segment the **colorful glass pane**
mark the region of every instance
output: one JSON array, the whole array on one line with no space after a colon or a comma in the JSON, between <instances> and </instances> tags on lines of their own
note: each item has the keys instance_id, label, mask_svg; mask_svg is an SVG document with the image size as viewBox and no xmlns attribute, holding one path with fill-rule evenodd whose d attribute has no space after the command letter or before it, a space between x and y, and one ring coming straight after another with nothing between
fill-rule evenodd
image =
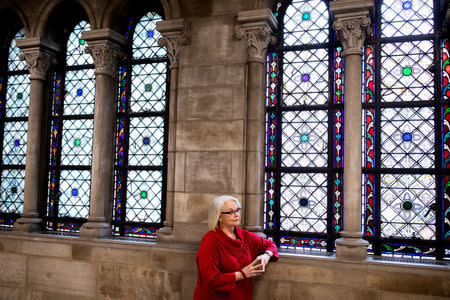
<instances>
[{"instance_id":1,"label":"colorful glass pane","mask_svg":"<svg viewBox=\"0 0 450 300\"><path fill-rule=\"evenodd\" d=\"M342 231L343 227L343 173L337 173L334 175L333 190L333 231L338 234Z\"/></svg>"},{"instance_id":2,"label":"colorful glass pane","mask_svg":"<svg viewBox=\"0 0 450 300\"><path fill-rule=\"evenodd\" d=\"M14 121L12 122L5 122L4 125L3 155L2 158L3 164L20 165L25 165L26 159L27 132L28 128L28 121Z\"/></svg>"},{"instance_id":3,"label":"colorful glass pane","mask_svg":"<svg viewBox=\"0 0 450 300\"><path fill-rule=\"evenodd\" d=\"M133 170L128 171L127 184L127 200L126 221L137 222L152 222L157 223L161 222L161 212L162 190L162 172L159 171ZM146 193L146 197L144 199L141 195L142 191Z\"/></svg>"},{"instance_id":4,"label":"colorful glass pane","mask_svg":"<svg viewBox=\"0 0 450 300\"><path fill-rule=\"evenodd\" d=\"M450 99L450 43L449 39L444 39L442 42L441 48L442 54L442 97L445 101L446 100Z\"/></svg>"},{"instance_id":5,"label":"colorful glass pane","mask_svg":"<svg viewBox=\"0 0 450 300\"><path fill-rule=\"evenodd\" d=\"M325 239L297 237L291 236L282 236L280 239L280 247L286 249L294 249L299 248L305 250L322 251L326 251L327 245L327 243Z\"/></svg>"},{"instance_id":6,"label":"colorful glass pane","mask_svg":"<svg viewBox=\"0 0 450 300\"><path fill-rule=\"evenodd\" d=\"M266 195L265 208L265 228L269 230L274 230L275 228L275 173L273 172L269 172L271 173L266 173L265 188Z\"/></svg>"},{"instance_id":7,"label":"colorful glass pane","mask_svg":"<svg viewBox=\"0 0 450 300\"><path fill-rule=\"evenodd\" d=\"M399 43L391 43L383 44L381 54L381 99L383 102L414 101L421 101L432 100L434 95L434 75L429 69L433 62L433 45L432 41L419 41Z\"/></svg>"},{"instance_id":8,"label":"colorful glass pane","mask_svg":"<svg viewBox=\"0 0 450 300\"><path fill-rule=\"evenodd\" d=\"M147 117L143 118L131 118L130 121L129 144L129 165L138 166L161 166L163 162L163 155L164 147L163 149L164 135L164 119L161 117ZM145 139L148 139L148 143L145 145Z\"/></svg>"},{"instance_id":9,"label":"colorful glass pane","mask_svg":"<svg viewBox=\"0 0 450 300\"><path fill-rule=\"evenodd\" d=\"M21 53L20 50L16 45L16 39L21 39L26 37L25 30L26 29L22 28L17 33L12 40L9 48L8 65L8 70L11 71L26 70L26 65L25 61L21 61L19 57Z\"/></svg>"},{"instance_id":10,"label":"colorful glass pane","mask_svg":"<svg viewBox=\"0 0 450 300\"><path fill-rule=\"evenodd\" d=\"M315 50L293 51L285 52L283 60L284 68L283 100L283 104L288 106L295 105L314 105L327 103L328 99L328 78L329 74L328 67L328 53L327 49L317 49ZM304 80L304 75L308 75L309 80Z\"/></svg>"},{"instance_id":11,"label":"colorful glass pane","mask_svg":"<svg viewBox=\"0 0 450 300\"><path fill-rule=\"evenodd\" d=\"M162 36L156 29L156 22L162 21L162 17L156 13L150 12L142 17L137 25L136 24L135 31L133 37L133 49L132 51L134 59L151 58L163 57L166 56L166 48L158 46L158 39ZM152 32L151 36L149 36L149 32Z\"/></svg>"},{"instance_id":12,"label":"colorful glass pane","mask_svg":"<svg viewBox=\"0 0 450 300\"><path fill-rule=\"evenodd\" d=\"M125 236L143 238L155 239L157 235L158 231L158 229L153 227L136 227L126 226L125 229Z\"/></svg>"},{"instance_id":13,"label":"colorful glass pane","mask_svg":"<svg viewBox=\"0 0 450 300\"><path fill-rule=\"evenodd\" d=\"M66 64L69 66L77 66L82 65L93 64L93 60L91 55L85 52L86 43L84 41L81 36L82 31L87 31L91 29L90 24L85 21L81 21L81 22L77 24L72 32L69 37L67 44L67 49Z\"/></svg>"},{"instance_id":14,"label":"colorful glass pane","mask_svg":"<svg viewBox=\"0 0 450 300\"><path fill-rule=\"evenodd\" d=\"M323 167L327 166L327 153L328 141L327 124L328 118L327 111L322 110L316 111L287 111L283 113L282 136L282 165L289 167Z\"/></svg>"},{"instance_id":15,"label":"colorful glass pane","mask_svg":"<svg viewBox=\"0 0 450 300\"><path fill-rule=\"evenodd\" d=\"M373 46L369 45L366 45L364 54L363 59L363 94L362 92L363 98L363 102L369 103L373 103L374 101L374 59Z\"/></svg>"},{"instance_id":16,"label":"colorful glass pane","mask_svg":"<svg viewBox=\"0 0 450 300\"><path fill-rule=\"evenodd\" d=\"M23 213L23 199L24 195L25 175L25 171L23 170L6 169L2 171L1 176L0 199L0 211L4 213Z\"/></svg>"},{"instance_id":17,"label":"colorful glass pane","mask_svg":"<svg viewBox=\"0 0 450 300\"><path fill-rule=\"evenodd\" d=\"M343 110L335 110L333 115L334 133L333 142L334 140L334 167L342 167L343 165L343 145L344 147L343 138Z\"/></svg>"},{"instance_id":18,"label":"colorful glass pane","mask_svg":"<svg viewBox=\"0 0 450 300\"><path fill-rule=\"evenodd\" d=\"M443 240L450 241L450 176L443 176L443 196L442 194L443 200L442 210L443 212L442 216L443 232Z\"/></svg>"},{"instance_id":19,"label":"colorful glass pane","mask_svg":"<svg viewBox=\"0 0 450 300\"><path fill-rule=\"evenodd\" d=\"M167 62L160 62L162 63L146 64L139 64L132 67L131 101L131 112L142 112L161 111L165 110L166 84ZM151 89L147 90L148 83L151 83Z\"/></svg>"},{"instance_id":20,"label":"colorful glass pane","mask_svg":"<svg viewBox=\"0 0 450 300\"><path fill-rule=\"evenodd\" d=\"M322 233L326 232L327 220L326 221L327 205L327 175L322 173L282 173L281 178L280 221L280 226L281 230L292 231L311 232Z\"/></svg>"},{"instance_id":21,"label":"colorful glass pane","mask_svg":"<svg viewBox=\"0 0 450 300\"><path fill-rule=\"evenodd\" d=\"M343 103L343 94L344 90L343 85L343 52L343 47L339 47L335 49L334 64L334 103L336 104Z\"/></svg>"},{"instance_id":22,"label":"colorful glass pane","mask_svg":"<svg viewBox=\"0 0 450 300\"><path fill-rule=\"evenodd\" d=\"M431 207L435 200L436 195L435 186L435 179L433 175L397 174L385 174L381 176L381 231L382 237L419 238L426 240L435 239L435 227L436 219L435 212Z\"/></svg>"},{"instance_id":23,"label":"colorful glass pane","mask_svg":"<svg viewBox=\"0 0 450 300\"><path fill-rule=\"evenodd\" d=\"M6 96L6 117L27 117L28 115L29 98L30 88L30 82L28 73L21 75L14 75L8 76L8 80Z\"/></svg>"},{"instance_id":24,"label":"colorful glass pane","mask_svg":"<svg viewBox=\"0 0 450 300\"><path fill-rule=\"evenodd\" d=\"M283 22L284 22L284 46L290 46L298 44L312 44L328 42L329 29L328 22L329 15L328 14L328 9L324 1L316 0L294 0L286 10Z\"/></svg>"},{"instance_id":25,"label":"colorful glass pane","mask_svg":"<svg viewBox=\"0 0 450 300\"><path fill-rule=\"evenodd\" d=\"M391 37L406 36L428 34L433 33L433 0L414 0L410 1L400 0L383 0L381 7L382 18L381 21L381 37Z\"/></svg>"},{"instance_id":26,"label":"colorful glass pane","mask_svg":"<svg viewBox=\"0 0 450 300\"><path fill-rule=\"evenodd\" d=\"M277 142L276 135L277 119L276 114L275 112L271 112L266 116L267 124L266 133L267 139L266 148L267 146L266 153L267 158L266 161L266 166L274 167L276 164L276 158Z\"/></svg>"},{"instance_id":27,"label":"colorful glass pane","mask_svg":"<svg viewBox=\"0 0 450 300\"><path fill-rule=\"evenodd\" d=\"M84 69L82 70L67 71L65 78L65 88L66 92L64 100L64 115L79 115L94 114L95 82L94 69ZM80 89L85 91L82 97L78 96L76 92Z\"/></svg>"},{"instance_id":28,"label":"colorful glass pane","mask_svg":"<svg viewBox=\"0 0 450 300\"><path fill-rule=\"evenodd\" d=\"M381 166L388 168L429 168L434 166L434 109L429 107L415 108L387 108L381 110Z\"/></svg>"},{"instance_id":29,"label":"colorful glass pane","mask_svg":"<svg viewBox=\"0 0 450 300\"><path fill-rule=\"evenodd\" d=\"M375 158L374 156L375 152L374 148L375 136L375 130L374 126L375 118L375 109L365 109L362 116L364 127L363 125L362 138L362 142L363 148L362 156L363 154L362 160L364 167L369 168L375 167Z\"/></svg>"},{"instance_id":30,"label":"colorful glass pane","mask_svg":"<svg viewBox=\"0 0 450 300\"><path fill-rule=\"evenodd\" d=\"M268 55L267 68L268 68L267 73L267 101L266 105L269 106L276 106L277 102L278 84L278 54L276 53L271 53Z\"/></svg>"},{"instance_id":31,"label":"colorful glass pane","mask_svg":"<svg viewBox=\"0 0 450 300\"><path fill-rule=\"evenodd\" d=\"M59 209L58 213L60 217L64 217L85 218L89 217L90 180L91 175L89 170L62 170L60 177L60 185L59 189L60 193L59 202ZM77 188L77 195L73 195L72 190Z\"/></svg>"},{"instance_id":32,"label":"colorful glass pane","mask_svg":"<svg viewBox=\"0 0 450 300\"><path fill-rule=\"evenodd\" d=\"M436 256L436 250L434 247L430 247L413 245L394 243L382 243L381 246L382 255L385 256L397 257L406 258L414 258L418 257L419 258L432 257Z\"/></svg>"},{"instance_id":33,"label":"colorful glass pane","mask_svg":"<svg viewBox=\"0 0 450 300\"><path fill-rule=\"evenodd\" d=\"M365 236L375 236L375 220L374 222L375 214L375 202L374 194L375 182L375 178L374 174L363 174L362 179L363 192L362 213L362 230Z\"/></svg>"},{"instance_id":34,"label":"colorful glass pane","mask_svg":"<svg viewBox=\"0 0 450 300\"><path fill-rule=\"evenodd\" d=\"M83 165L91 165L93 129L93 119L76 119L74 120L63 120L61 159L61 165L72 165L76 166Z\"/></svg>"}]
</instances>

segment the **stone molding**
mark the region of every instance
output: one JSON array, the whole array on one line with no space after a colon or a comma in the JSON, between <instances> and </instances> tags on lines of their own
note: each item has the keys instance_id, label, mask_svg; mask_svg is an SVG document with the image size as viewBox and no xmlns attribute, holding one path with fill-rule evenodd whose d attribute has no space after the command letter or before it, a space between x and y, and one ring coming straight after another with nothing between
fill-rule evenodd
<instances>
[{"instance_id":1,"label":"stone molding","mask_svg":"<svg viewBox=\"0 0 450 300\"><path fill-rule=\"evenodd\" d=\"M269 9L259 9L261 10L243 11L238 13L237 20L239 24L235 27L235 31L234 35L237 39L241 40L245 39L246 44L247 58L248 62L256 62L265 63L265 56L268 44L272 39L272 33L277 27L277 22L275 17Z\"/></svg>"},{"instance_id":2,"label":"stone molding","mask_svg":"<svg viewBox=\"0 0 450 300\"><path fill-rule=\"evenodd\" d=\"M183 19L177 19L171 20L157 22L156 28L163 36L157 41L159 46L166 47L169 60L170 63L169 68L178 68L179 64L179 57L181 50L183 46L189 44L189 38L183 33L185 28L185 23Z\"/></svg>"},{"instance_id":3,"label":"stone molding","mask_svg":"<svg viewBox=\"0 0 450 300\"><path fill-rule=\"evenodd\" d=\"M353 18L349 19L337 20L333 23L333 27L337 32L339 38L342 43L344 50L344 55L354 54L358 54L362 55L362 47L364 43L366 37L372 33L370 17L364 16L366 17Z\"/></svg>"},{"instance_id":4,"label":"stone molding","mask_svg":"<svg viewBox=\"0 0 450 300\"><path fill-rule=\"evenodd\" d=\"M20 59L25 61L28 69L30 73L30 79L41 80L45 80L48 70L52 64L56 63L56 53L59 52L59 47L54 43L50 41L40 38L24 38L16 41L16 45L21 49Z\"/></svg>"},{"instance_id":5,"label":"stone molding","mask_svg":"<svg viewBox=\"0 0 450 300\"><path fill-rule=\"evenodd\" d=\"M87 47L85 48L85 52L90 54L93 58L95 66L95 75L100 74L112 76L117 76L117 69L119 62L124 56L122 49L126 44L125 38L115 31L108 28L104 29L93 30L82 32L82 37L87 43Z\"/></svg>"}]
</instances>

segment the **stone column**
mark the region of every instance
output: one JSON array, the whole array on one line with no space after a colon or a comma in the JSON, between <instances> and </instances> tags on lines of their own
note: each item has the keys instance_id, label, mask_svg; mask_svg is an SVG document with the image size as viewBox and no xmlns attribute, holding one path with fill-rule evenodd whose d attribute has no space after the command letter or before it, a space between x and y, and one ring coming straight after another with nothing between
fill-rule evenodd
<instances>
[{"instance_id":1,"label":"stone column","mask_svg":"<svg viewBox=\"0 0 450 300\"><path fill-rule=\"evenodd\" d=\"M170 77L169 104L168 152L167 169L166 205L166 218L164 222L164 226L160 231L158 237L159 241L169 238L173 234L174 212L174 205L175 183L176 177L175 173L176 151L176 136L177 114L178 88L178 66L179 55L182 47L188 43L188 38L183 34L184 24L184 19L176 19L158 22L156 28L163 36L158 41L158 45L166 47L169 60Z\"/></svg>"},{"instance_id":2,"label":"stone column","mask_svg":"<svg viewBox=\"0 0 450 300\"><path fill-rule=\"evenodd\" d=\"M81 227L80 233L80 237L102 237L112 235L111 221L113 190L114 173L115 135L117 100L116 93L117 89L118 63L122 53L121 49L125 44L125 38L117 32L107 28L82 32L82 37L87 43L86 52L91 54L94 59L96 80L95 87L95 97L94 120L93 143L91 178L90 207L88 222Z\"/></svg>"},{"instance_id":3,"label":"stone column","mask_svg":"<svg viewBox=\"0 0 450 300\"><path fill-rule=\"evenodd\" d=\"M361 109L362 97L361 86L363 45L367 35L371 33L369 11L373 7L373 3L364 1L347 4L336 1L330 4L330 9L334 16L333 28L337 31L338 36L343 45L345 70L344 81L344 163L343 186L344 212L342 238L336 240L336 254L337 258L364 260L366 256L368 242L362 239L361 222L361 182L362 178L361 151Z\"/></svg>"},{"instance_id":4,"label":"stone column","mask_svg":"<svg viewBox=\"0 0 450 300\"><path fill-rule=\"evenodd\" d=\"M25 175L25 180L23 212L21 218L17 220L14 226L14 230L30 232L41 230L41 219L38 212L39 199L45 189L40 182L40 175L45 167L45 160L43 160L45 149L42 142L47 130L46 119L48 96L48 88L46 85L47 71L55 59L55 56L59 49L55 43L41 39L36 37L17 40L16 44L21 50L20 60L25 60L30 74L30 94L28 124Z\"/></svg>"},{"instance_id":5,"label":"stone column","mask_svg":"<svg viewBox=\"0 0 450 300\"><path fill-rule=\"evenodd\" d=\"M262 224L263 212L264 190L264 167L265 145L265 73L266 53L267 47L271 39L272 32L277 28L277 20L269 9L262 9L238 12L237 20L239 24L236 28L235 35L238 39L244 39L246 43L247 61L247 91L245 141L245 195L244 204L245 218L244 222L246 229L253 232L262 234L263 228Z\"/></svg>"}]
</instances>

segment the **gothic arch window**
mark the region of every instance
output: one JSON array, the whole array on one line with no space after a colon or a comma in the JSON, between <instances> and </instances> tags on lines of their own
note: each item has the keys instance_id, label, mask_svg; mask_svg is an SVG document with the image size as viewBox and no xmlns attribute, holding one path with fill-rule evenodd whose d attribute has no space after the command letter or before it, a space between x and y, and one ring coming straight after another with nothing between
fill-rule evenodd
<instances>
[{"instance_id":1,"label":"gothic arch window","mask_svg":"<svg viewBox=\"0 0 450 300\"><path fill-rule=\"evenodd\" d=\"M328 1L291 0L279 2L275 13L279 26L276 45L269 49L267 65L266 134L266 168L265 233L274 239L282 248L324 251L333 252L335 239L339 237L342 227L342 157L343 87L342 48L336 43L328 10Z\"/></svg>"},{"instance_id":2,"label":"gothic arch window","mask_svg":"<svg viewBox=\"0 0 450 300\"><path fill-rule=\"evenodd\" d=\"M30 88L29 74L24 62L19 59L20 50L16 45L15 39L25 38L25 30L22 28L12 34L4 40L2 52L2 56L0 82L0 140L1 158L0 197L0 228L11 228L16 219L18 219L23 211L23 203L25 179L25 170L28 120L28 111Z\"/></svg>"},{"instance_id":3,"label":"gothic arch window","mask_svg":"<svg viewBox=\"0 0 450 300\"><path fill-rule=\"evenodd\" d=\"M156 22L161 21L162 16L154 12L150 12L138 18L131 18L126 35L128 43L127 56L120 69L119 94L117 117L117 128L115 174L115 195L113 215L113 231L115 235L151 238L155 238L158 230L162 226L165 216L165 197L167 154L168 99L168 61L165 48L158 45L157 41L161 35L156 29Z\"/></svg>"},{"instance_id":4,"label":"gothic arch window","mask_svg":"<svg viewBox=\"0 0 450 300\"><path fill-rule=\"evenodd\" d=\"M439 2L431 0L385 0L376 2L374 36L366 43L363 67L364 74L363 107L363 178L362 229L366 239L370 242L369 253L399 257L440 259L450 259L450 184L449 143L448 136L450 115L447 110L449 106L448 79L450 74L448 57L449 45L439 29Z\"/></svg>"},{"instance_id":5,"label":"gothic arch window","mask_svg":"<svg viewBox=\"0 0 450 300\"><path fill-rule=\"evenodd\" d=\"M49 182L46 221L47 230L76 232L89 216L91 163L92 153L93 123L95 83L94 68L92 57L84 51L86 44L81 37L81 32L90 30L90 24L85 21L81 21L69 30L65 30L65 41L62 52L61 63L56 69L54 76L54 84L52 102L50 110L50 150L48 170Z\"/></svg>"}]
</instances>

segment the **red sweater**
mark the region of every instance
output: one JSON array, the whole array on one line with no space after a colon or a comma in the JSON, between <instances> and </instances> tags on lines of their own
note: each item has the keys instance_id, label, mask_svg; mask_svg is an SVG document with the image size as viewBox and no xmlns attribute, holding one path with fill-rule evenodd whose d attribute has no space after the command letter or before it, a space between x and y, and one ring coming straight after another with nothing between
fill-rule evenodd
<instances>
[{"instance_id":1,"label":"red sweater","mask_svg":"<svg viewBox=\"0 0 450 300\"><path fill-rule=\"evenodd\" d=\"M225 234L221 229L217 227L215 232L209 231L203 238L196 259L198 270L198 279L196 288L194 292L194 300L214 300L219 299L252 300L252 289L251 278L243 280L236 281L235 272L245 267L253 261L258 255L262 254L267 250L272 251L273 255L272 260L278 260L277 248L273 242L262 238L248 231L235 227L236 241Z\"/></svg>"}]
</instances>

